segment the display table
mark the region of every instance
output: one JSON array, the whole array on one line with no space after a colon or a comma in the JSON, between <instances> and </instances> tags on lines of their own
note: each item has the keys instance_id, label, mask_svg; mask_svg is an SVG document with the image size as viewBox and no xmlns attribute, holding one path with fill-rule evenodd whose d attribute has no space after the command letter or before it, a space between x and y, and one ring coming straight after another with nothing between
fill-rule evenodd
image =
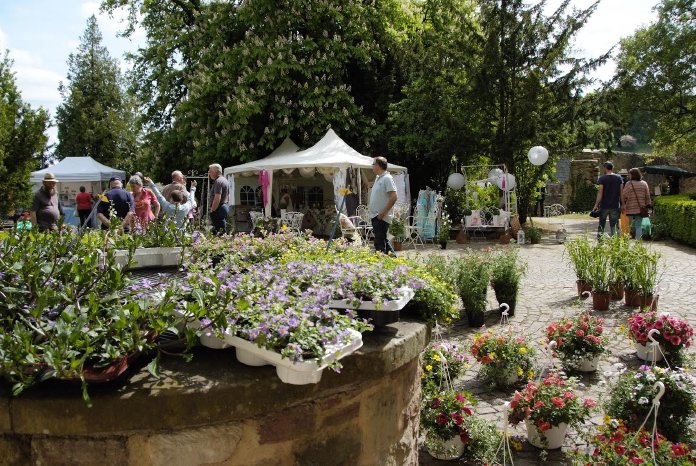
<instances>
[{"instance_id":1,"label":"display table","mask_svg":"<svg viewBox=\"0 0 696 466\"><path fill-rule=\"evenodd\" d=\"M0 386L0 457L6 465L49 464L89 465L93 464L170 466L207 464L244 465L349 464L418 464L418 423L420 392L418 357L430 338L429 328L421 322L399 321L378 332L363 334L364 346L356 353L344 359L341 374L328 371L316 385L288 385L281 382L272 367L249 367L236 362L233 349L221 350L197 349L190 364L177 357L162 357L162 379L156 380L143 368L122 386L90 387L93 408L86 407L77 384L47 382L15 398L9 397L10 387Z\"/></svg>"}]
</instances>

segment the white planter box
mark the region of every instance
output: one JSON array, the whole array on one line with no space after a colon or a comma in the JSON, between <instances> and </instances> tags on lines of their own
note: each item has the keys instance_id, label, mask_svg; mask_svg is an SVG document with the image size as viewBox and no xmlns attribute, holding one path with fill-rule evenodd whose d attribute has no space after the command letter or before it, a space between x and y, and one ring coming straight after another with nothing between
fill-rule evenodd
<instances>
[{"instance_id":1,"label":"white planter box","mask_svg":"<svg viewBox=\"0 0 696 466\"><path fill-rule=\"evenodd\" d=\"M372 301L362 301L357 308L354 304L347 300L331 300L328 304L330 308L339 309L351 309L372 310L395 311L400 310L413 298L415 291L407 286L399 289L401 295L399 299L388 301L385 303L376 303Z\"/></svg>"},{"instance_id":2,"label":"white planter box","mask_svg":"<svg viewBox=\"0 0 696 466\"><path fill-rule=\"evenodd\" d=\"M182 247L159 247L155 248L142 248L136 249L132 259L136 263L130 268L135 269L153 267L171 267L178 266L182 251ZM126 265L128 257L128 251L124 250L115 250L115 257L116 263L122 266Z\"/></svg>"},{"instance_id":3,"label":"white planter box","mask_svg":"<svg viewBox=\"0 0 696 466\"><path fill-rule=\"evenodd\" d=\"M225 349L231 346L224 338L220 338L216 336L212 329L208 328L201 334L199 338L201 345L213 349ZM198 319L187 322L187 327L191 329L200 329L202 325Z\"/></svg>"},{"instance_id":4,"label":"white planter box","mask_svg":"<svg viewBox=\"0 0 696 466\"><path fill-rule=\"evenodd\" d=\"M351 342L347 344L327 347L325 356L319 365L316 359L295 362L283 357L278 353L258 346L254 343L232 335L226 335L225 340L228 344L235 347L237 358L240 362L253 366L271 365L275 366L278 377L285 383L297 385L316 383L320 381L323 371L329 364L346 356L358 350L363 345L362 335L354 330L350 330L353 336Z\"/></svg>"}]
</instances>

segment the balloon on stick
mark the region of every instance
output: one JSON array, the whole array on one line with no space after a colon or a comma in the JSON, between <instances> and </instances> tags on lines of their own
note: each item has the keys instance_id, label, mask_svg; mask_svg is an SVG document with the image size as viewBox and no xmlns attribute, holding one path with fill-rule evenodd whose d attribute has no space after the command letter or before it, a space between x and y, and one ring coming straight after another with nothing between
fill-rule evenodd
<instances>
[{"instance_id":1,"label":"balloon on stick","mask_svg":"<svg viewBox=\"0 0 696 466\"><path fill-rule=\"evenodd\" d=\"M508 191L513 190L516 186L516 180L514 175L508 173L498 179L496 183L499 188L504 191Z\"/></svg>"},{"instance_id":2,"label":"balloon on stick","mask_svg":"<svg viewBox=\"0 0 696 466\"><path fill-rule=\"evenodd\" d=\"M531 163L536 166L543 165L548 159L548 150L542 146L534 146L529 150L528 154L528 158Z\"/></svg>"}]
</instances>

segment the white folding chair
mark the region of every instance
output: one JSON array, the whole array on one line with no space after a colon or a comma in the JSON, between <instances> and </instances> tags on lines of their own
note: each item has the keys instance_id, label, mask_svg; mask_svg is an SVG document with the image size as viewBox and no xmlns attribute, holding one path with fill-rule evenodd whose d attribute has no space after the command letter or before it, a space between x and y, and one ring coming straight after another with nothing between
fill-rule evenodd
<instances>
[{"instance_id":1,"label":"white folding chair","mask_svg":"<svg viewBox=\"0 0 696 466\"><path fill-rule=\"evenodd\" d=\"M421 229L417 223L416 218L410 215L405 222L405 227L406 233L403 245L412 244L415 250L417 249L417 245L425 246L424 242L420 234Z\"/></svg>"}]
</instances>

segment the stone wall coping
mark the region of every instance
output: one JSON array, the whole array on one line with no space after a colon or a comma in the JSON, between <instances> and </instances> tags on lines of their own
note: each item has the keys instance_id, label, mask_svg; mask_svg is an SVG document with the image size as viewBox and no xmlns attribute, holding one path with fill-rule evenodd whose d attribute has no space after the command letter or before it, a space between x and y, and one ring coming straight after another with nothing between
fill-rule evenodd
<instances>
[{"instance_id":1,"label":"stone wall coping","mask_svg":"<svg viewBox=\"0 0 696 466\"><path fill-rule=\"evenodd\" d=\"M27 391L18 397L9 397L7 385L0 392L0 434L77 435L97 435L180 429L221 423L270 414L288 407L324 398L357 386L372 384L418 357L430 339L430 327L422 322L403 320L376 331L363 334L364 345L360 350L342 360L343 368L339 374L326 368L319 383L301 386L284 384L278 378L273 367L248 367L236 361L233 348L222 350L195 348L193 360L188 363L177 357L163 355L160 380L155 379L143 367L126 382L117 387L91 385L89 391L93 405L90 409L82 399L79 383L46 382Z\"/></svg>"}]
</instances>

